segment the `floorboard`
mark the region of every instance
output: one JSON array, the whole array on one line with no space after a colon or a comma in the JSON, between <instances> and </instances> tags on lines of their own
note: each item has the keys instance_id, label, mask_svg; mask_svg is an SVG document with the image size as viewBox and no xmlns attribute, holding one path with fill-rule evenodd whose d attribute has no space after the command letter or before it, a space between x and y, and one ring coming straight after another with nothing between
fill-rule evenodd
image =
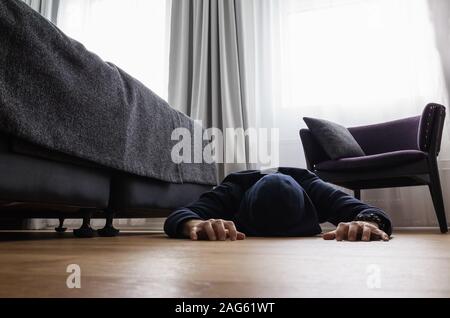
<instances>
[{"instance_id":1,"label":"floorboard","mask_svg":"<svg viewBox=\"0 0 450 318\"><path fill-rule=\"evenodd\" d=\"M161 234L138 232L122 233L119 237L107 238L78 239L67 233L62 236L49 232L0 232L0 297L450 297L450 234L442 235L436 230L397 230L391 242L345 242L325 241L320 238L281 238L277 239L255 238L233 242L198 242L170 239ZM78 264L81 270L81 288L69 289L65 283L69 274L66 270L69 264Z\"/></svg>"}]
</instances>

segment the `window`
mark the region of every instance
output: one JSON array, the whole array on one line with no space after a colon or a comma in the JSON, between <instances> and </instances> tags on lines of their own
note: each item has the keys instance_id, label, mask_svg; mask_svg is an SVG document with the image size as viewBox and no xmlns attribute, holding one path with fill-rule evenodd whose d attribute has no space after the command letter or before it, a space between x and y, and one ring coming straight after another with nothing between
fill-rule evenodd
<instances>
[{"instance_id":1,"label":"window","mask_svg":"<svg viewBox=\"0 0 450 318\"><path fill-rule=\"evenodd\" d=\"M284 10L284 47L282 55L284 62L283 106L308 113L313 109L315 114L323 112L336 120L351 124L347 114L352 113L366 121L383 120L396 117L402 109L401 115L415 114L428 102L436 100L442 78L439 56L434 43L434 35L428 15L427 1L423 0L322 0L316 1L290 0ZM382 117L377 115L382 108ZM411 106L418 104L417 108Z\"/></svg>"},{"instance_id":2,"label":"window","mask_svg":"<svg viewBox=\"0 0 450 318\"><path fill-rule=\"evenodd\" d=\"M115 64L136 78L163 98L167 100L168 62L168 4L166 0L65 0L60 2L60 8L58 14L58 26L68 35L84 44L87 49L95 53L105 60Z\"/></svg>"},{"instance_id":3,"label":"window","mask_svg":"<svg viewBox=\"0 0 450 318\"><path fill-rule=\"evenodd\" d=\"M279 50L280 67L279 102L273 106L275 126L280 128L280 165L305 166L304 157L298 134L299 129L306 127L301 118L307 116L331 120L346 126L362 125L392 120L420 114L426 104L432 101L447 105L447 93L439 55L435 42L435 33L429 17L428 1L424 0L280 0L280 46L276 42L272 47L274 51Z\"/></svg>"}]
</instances>

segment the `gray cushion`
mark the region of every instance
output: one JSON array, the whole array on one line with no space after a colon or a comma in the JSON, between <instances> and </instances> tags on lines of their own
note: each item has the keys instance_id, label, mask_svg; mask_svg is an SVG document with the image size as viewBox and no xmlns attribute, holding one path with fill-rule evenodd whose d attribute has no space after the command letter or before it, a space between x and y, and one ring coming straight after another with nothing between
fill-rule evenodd
<instances>
[{"instance_id":1,"label":"gray cushion","mask_svg":"<svg viewBox=\"0 0 450 318\"><path fill-rule=\"evenodd\" d=\"M347 128L327 120L305 117L303 119L314 137L322 147L329 157L333 160L350 157L359 157L365 155L359 144L356 141Z\"/></svg>"}]
</instances>

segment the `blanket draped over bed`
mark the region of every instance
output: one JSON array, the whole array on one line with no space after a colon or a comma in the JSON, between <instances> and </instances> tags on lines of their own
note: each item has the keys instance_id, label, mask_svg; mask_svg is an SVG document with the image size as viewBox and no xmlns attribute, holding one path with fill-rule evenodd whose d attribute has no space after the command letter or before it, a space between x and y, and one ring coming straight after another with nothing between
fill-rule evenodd
<instances>
[{"instance_id":1,"label":"blanket draped over bed","mask_svg":"<svg viewBox=\"0 0 450 318\"><path fill-rule=\"evenodd\" d=\"M162 99L141 83L111 63L104 62L101 58L89 51L81 44L68 37L51 23L20 1L12 0L0 0L0 131L24 139L35 144L130 173L176 183L189 183L216 184L216 165L204 163L174 163L171 159L172 146L179 140L171 140L172 130L178 127L186 128L193 134L194 121L172 108Z\"/></svg>"}]
</instances>

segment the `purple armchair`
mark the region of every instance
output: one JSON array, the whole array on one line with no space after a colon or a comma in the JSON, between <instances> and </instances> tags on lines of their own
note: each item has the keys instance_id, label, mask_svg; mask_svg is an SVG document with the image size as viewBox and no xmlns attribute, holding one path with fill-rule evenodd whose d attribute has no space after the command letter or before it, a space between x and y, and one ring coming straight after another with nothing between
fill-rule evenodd
<instances>
[{"instance_id":1,"label":"purple armchair","mask_svg":"<svg viewBox=\"0 0 450 318\"><path fill-rule=\"evenodd\" d=\"M435 211L442 234L448 231L437 163L445 117L445 107L437 104L427 104L421 116L412 117L373 125L348 128L366 155L362 157L345 158L337 160L331 160L312 135L308 129L300 129L300 135L306 159L307 168L326 181L353 190L356 198L360 198L360 189L366 189L396 187L425 185L429 187Z\"/></svg>"}]
</instances>

